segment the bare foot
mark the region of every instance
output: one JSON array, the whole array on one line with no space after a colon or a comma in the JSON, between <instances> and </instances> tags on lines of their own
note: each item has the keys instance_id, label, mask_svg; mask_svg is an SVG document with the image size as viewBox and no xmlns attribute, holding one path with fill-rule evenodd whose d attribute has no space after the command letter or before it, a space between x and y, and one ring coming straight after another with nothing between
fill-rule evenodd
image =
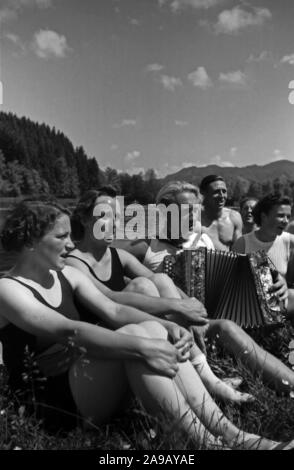
<instances>
[{"instance_id":1,"label":"bare foot","mask_svg":"<svg viewBox=\"0 0 294 470\"><path fill-rule=\"evenodd\" d=\"M234 389L226 383L222 381L218 381L214 386L210 393L212 393L220 399L225 402L232 402L238 404L249 403L255 401L255 397L252 395L247 393L243 393Z\"/></svg>"},{"instance_id":2,"label":"bare foot","mask_svg":"<svg viewBox=\"0 0 294 470\"><path fill-rule=\"evenodd\" d=\"M227 377L221 380L223 381L223 382L231 387L235 389L238 389L242 383L243 381L244 380L240 377Z\"/></svg>"}]
</instances>

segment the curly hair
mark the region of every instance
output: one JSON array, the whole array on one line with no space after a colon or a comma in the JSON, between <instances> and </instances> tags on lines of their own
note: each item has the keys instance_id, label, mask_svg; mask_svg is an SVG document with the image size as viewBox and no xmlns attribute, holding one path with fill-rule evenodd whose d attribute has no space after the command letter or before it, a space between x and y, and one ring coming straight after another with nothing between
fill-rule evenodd
<instances>
[{"instance_id":1,"label":"curly hair","mask_svg":"<svg viewBox=\"0 0 294 470\"><path fill-rule=\"evenodd\" d=\"M273 207L281 205L285 205L292 206L292 202L289 197L285 196L278 192L270 193L258 201L254 208L252 212L254 221L257 225L261 226L261 213L268 214Z\"/></svg>"},{"instance_id":2,"label":"curly hair","mask_svg":"<svg viewBox=\"0 0 294 470\"><path fill-rule=\"evenodd\" d=\"M71 219L71 224L73 239L76 240L82 240L84 233L84 229L83 220L90 218L93 214L93 209L94 209L97 198L104 195L113 198L117 197L117 192L115 188L111 185L106 185L96 190L92 189L83 194L78 202L76 207L73 212Z\"/></svg>"},{"instance_id":3,"label":"curly hair","mask_svg":"<svg viewBox=\"0 0 294 470\"><path fill-rule=\"evenodd\" d=\"M176 198L178 194L185 192L190 192L194 194L197 198L201 198L198 186L196 186L184 181L170 181L165 185L161 188L156 197L156 204L163 204L168 205L176 202Z\"/></svg>"},{"instance_id":4,"label":"curly hair","mask_svg":"<svg viewBox=\"0 0 294 470\"><path fill-rule=\"evenodd\" d=\"M3 229L0 236L3 248L7 251L16 251L20 252L23 248L32 246L33 242L40 240L54 225L59 216L65 214L70 216L70 211L61 205L53 198L47 198L42 200L32 199L26 199L17 204L12 210L5 221Z\"/></svg>"}]
</instances>

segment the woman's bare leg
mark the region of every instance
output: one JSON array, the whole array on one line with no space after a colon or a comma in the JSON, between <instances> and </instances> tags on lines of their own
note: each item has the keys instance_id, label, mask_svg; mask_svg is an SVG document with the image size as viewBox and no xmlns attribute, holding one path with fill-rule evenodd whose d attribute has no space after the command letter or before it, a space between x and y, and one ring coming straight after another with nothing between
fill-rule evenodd
<instances>
[{"instance_id":1,"label":"woman's bare leg","mask_svg":"<svg viewBox=\"0 0 294 470\"><path fill-rule=\"evenodd\" d=\"M209 327L208 336L212 338L217 338L217 342L225 349L231 353L252 371L261 373L264 380L278 391L288 392L294 388L294 372L273 355L263 349L243 330L239 326L233 322L228 320L212 320Z\"/></svg>"},{"instance_id":2,"label":"woman's bare leg","mask_svg":"<svg viewBox=\"0 0 294 470\"><path fill-rule=\"evenodd\" d=\"M111 361L81 358L71 368L69 377L72 393L77 406L82 416L93 423L98 424L105 422L119 410L123 403L127 393L129 383L135 394L140 400L147 411L156 416L163 412L169 412L178 421L179 427L187 432L195 442L204 441L209 445L214 445L217 441L203 425L193 412L174 381L167 377L157 375L140 361L130 361L123 364L118 361ZM130 325L121 329L120 332L133 335L148 336L147 332L148 324L146 328L136 325Z\"/></svg>"},{"instance_id":3,"label":"woman's bare leg","mask_svg":"<svg viewBox=\"0 0 294 470\"><path fill-rule=\"evenodd\" d=\"M219 379L212 371L203 355L197 346L195 344L191 352L193 358L192 362L208 391L223 401L228 402L242 403L250 401L253 401L254 397L249 394L239 392L226 383ZM156 279L165 289L164 295L170 298L180 298L180 294L172 281L166 275L156 274L150 278L138 277L129 282L124 291L129 291L157 297L159 296L159 292L154 283ZM177 316L175 317L171 315L167 318L182 325L181 319Z\"/></svg>"},{"instance_id":4,"label":"woman's bare leg","mask_svg":"<svg viewBox=\"0 0 294 470\"><path fill-rule=\"evenodd\" d=\"M185 399L193 412L203 424L213 435L222 437L229 446L240 445L245 448L258 449L269 449L275 445L275 442L240 430L226 418L207 391L201 379L193 367L189 360L184 363L179 363L179 371L174 381L177 387L177 396ZM163 327L155 322L143 322L140 326L144 328L149 336L153 338L159 337L163 338L167 337L167 332ZM142 384L140 380L134 386L141 396L142 393ZM136 363L133 362L131 367L136 367Z\"/></svg>"}]
</instances>

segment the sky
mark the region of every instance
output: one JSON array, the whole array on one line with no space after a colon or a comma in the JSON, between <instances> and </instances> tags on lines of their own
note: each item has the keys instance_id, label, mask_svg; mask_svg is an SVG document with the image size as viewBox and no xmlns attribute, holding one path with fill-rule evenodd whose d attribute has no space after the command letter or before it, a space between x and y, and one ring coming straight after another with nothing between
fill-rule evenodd
<instances>
[{"instance_id":1,"label":"sky","mask_svg":"<svg viewBox=\"0 0 294 470\"><path fill-rule=\"evenodd\" d=\"M12 112L60 130L77 146L83 146L89 157L95 156L101 168L109 166L133 174L152 168L162 177L188 166L204 166L210 164L229 166L261 165L282 159L294 160L294 27L294 0L37 0L0 0L0 81L3 87L3 100L0 110Z\"/></svg>"}]
</instances>

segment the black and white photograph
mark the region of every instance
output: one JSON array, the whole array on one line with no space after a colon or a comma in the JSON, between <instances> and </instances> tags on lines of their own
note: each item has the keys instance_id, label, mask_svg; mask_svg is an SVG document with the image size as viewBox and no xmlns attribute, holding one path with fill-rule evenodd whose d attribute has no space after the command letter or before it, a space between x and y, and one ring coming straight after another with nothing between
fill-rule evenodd
<instances>
[{"instance_id":1,"label":"black and white photograph","mask_svg":"<svg viewBox=\"0 0 294 470\"><path fill-rule=\"evenodd\" d=\"M294 450L294 0L0 0L0 450L90 451L98 464L134 468L144 464L196 465L204 451L251 450Z\"/></svg>"}]
</instances>

